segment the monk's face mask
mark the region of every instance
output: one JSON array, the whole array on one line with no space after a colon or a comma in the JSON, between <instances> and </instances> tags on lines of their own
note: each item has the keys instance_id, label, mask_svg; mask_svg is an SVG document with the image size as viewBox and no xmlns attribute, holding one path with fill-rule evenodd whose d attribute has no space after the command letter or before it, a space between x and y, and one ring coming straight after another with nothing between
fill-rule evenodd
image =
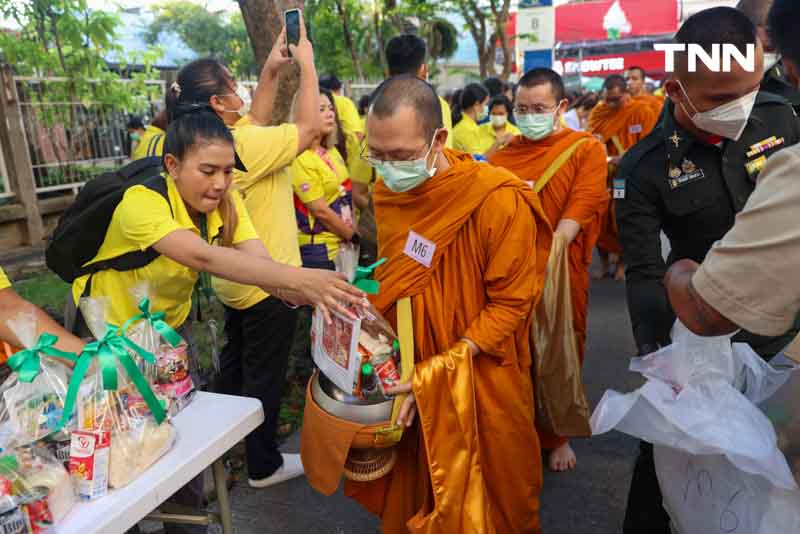
<instances>
[{"instance_id":1,"label":"monk's face mask","mask_svg":"<svg viewBox=\"0 0 800 534\"><path fill-rule=\"evenodd\" d=\"M380 160L370 157L365 158L370 165L374 167L377 173L380 174L385 185L392 191L398 193L409 191L419 186L426 181L436 173L436 167L429 167L428 160L431 154L436 137L439 131L437 130L426 151L424 157L417 159L402 161L386 161Z\"/></svg>"}]
</instances>

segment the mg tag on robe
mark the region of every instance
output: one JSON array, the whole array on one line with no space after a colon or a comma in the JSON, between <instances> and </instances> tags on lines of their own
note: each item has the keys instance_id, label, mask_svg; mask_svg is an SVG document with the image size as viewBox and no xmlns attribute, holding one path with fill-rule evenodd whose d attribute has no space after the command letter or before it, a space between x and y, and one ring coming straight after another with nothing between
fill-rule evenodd
<instances>
[{"instance_id":1,"label":"mg tag on robe","mask_svg":"<svg viewBox=\"0 0 800 534\"><path fill-rule=\"evenodd\" d=\"M404 249L404 254L408 256L425 267L430 268L431 264L436 248L436 244L411 230L409 233Z\"/></svg>"}]
</instances>

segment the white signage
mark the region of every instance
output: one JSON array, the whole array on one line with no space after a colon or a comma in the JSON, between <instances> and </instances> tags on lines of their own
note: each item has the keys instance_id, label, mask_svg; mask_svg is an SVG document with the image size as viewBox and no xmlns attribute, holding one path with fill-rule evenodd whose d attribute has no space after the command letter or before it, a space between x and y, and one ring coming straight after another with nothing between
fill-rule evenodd
<instances>
[{"instance_id":1,"label":"white signage","mask_svg":"<svg viewBox=\"0 0 800 534\"><path fill-rule=\"evenodd\" d=\"M655 50L665 52L665 72L674 72L674 59L675 52L685 52L687 56L687 67L689 72L696 72L698 58L711 72L731 72L732 58L747 72L755 72L755 44L746 44L746 55L740 52L736 45L728 43L720 44L716 43L711 45L711 55L701 45L692 43L687 45L682 43L659 43L653 45Z\"/></svg>"},{"instance_id":2,"label":"white signage","mask_svg":"<svg viewBox=\"0 0 800 534\"><path fill-rule=\"evenodd\" d=\"M553 70L562 76L566 74L574 74L580 72L584 74L620 71L625 70L625 57L611 57L609 58L587 59L582 61L568 60L558 60L554 62Z\"/></svg>"},{"instance_id":3,"label":"white signage","mask_svg":"<svg viewBox=\"0 0 800 534\"><path fill-rule=\"evenodd\" d=\"M551 6L545 6L541 7L529 8L520 9L517 14L517 24L516 29L518 38L517 43L518 50L522 51L529 50L541 50L552 49L555 43L555 9Z\"/></svg>"}]
</instances>

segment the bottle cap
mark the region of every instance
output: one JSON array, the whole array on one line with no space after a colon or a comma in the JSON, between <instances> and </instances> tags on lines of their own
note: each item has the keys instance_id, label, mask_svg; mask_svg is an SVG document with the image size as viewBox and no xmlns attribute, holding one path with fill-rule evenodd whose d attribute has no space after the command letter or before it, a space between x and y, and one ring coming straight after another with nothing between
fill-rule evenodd
<instances>
[{"instance_id":1,"label":"bottle cap","mask_svg":"<svg viewBox=\"0 0 800 534\"><path fill-rule=\"evenodd\" d=\"M366 375L370 375L373 374L373 369L372 365L367 363L362 366L361 370L362 374Z\"/></svg>"},{"instance_id":2,"label":"bottle cap","mask_svg":"<svg viewBox=\"0 0 800 534\"><path fill-rule=\"evenodd\" d=\"M395 339L392 346L394 351L398 351L398 353L400 349L400 345L399 340Z\"/></svg>"}]
</instances>

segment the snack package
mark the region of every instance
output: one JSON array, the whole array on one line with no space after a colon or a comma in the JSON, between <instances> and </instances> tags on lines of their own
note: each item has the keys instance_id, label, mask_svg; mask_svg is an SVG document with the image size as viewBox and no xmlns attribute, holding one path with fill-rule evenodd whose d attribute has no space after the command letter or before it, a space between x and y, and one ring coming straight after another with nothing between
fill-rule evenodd
<instances>
[{"instance_id":1,"label":"snack package","mask_svg":"<svg viewBox=\"0 0 800 534\"><path fill-rule=\"evenodd\" d=\"M49 334L44 334L37 338L37 326L35 314L28 312L24 312L7 322L8 326L27 348L11 356L8 363L13 372L0 387L0 451L4 451L42 439L54 432L62 416L70 369L63 361L75 361L76 355L58 350L54 347L57 337Z\"/></svg>"},{"instance_id":2,"label":"snack package","mask_svg":"<svg viewBox=\"0 0 800 534\"><path fill-rule=\"evenodd\" d=\"M164 316L163 312L151 312L148 285L144 283L132 288L131 293L138 302L141 313L130 320L123 327L127 337L147 351L155 355L155 365L142 362L142 370L148 379L155 384L155 389L169 400L170 416L174 416L188 405L194 397L195 387L190 372L188 345L184 339L163 320Z\"/></svg>"},{"instance_id":3,"label":"snack package","mask_svg":"<svg viewBox=\"0 0 800 534\"><path fill-rule=\"evenodd\" d=\"M61 463L46 450L35 446L25 446L17 449L11 454L0 456L0 532L23 532L27 534L47 534L56 532L59 524L77 502L69 475ZM20 520L24 521L26 529L20 529L19 524Z\"/></svg>"},{"instance_id":4,"label":"snack package","mask_svg":"<svg viewBox=\"0 0 800 534\"><path fill-rule=\"evenodd\" d=\"M389 324L371 304L367 310L351 308L357 319L350 318L336 313L332 313L333 320L331 324L326 323L321 312L315 309L312 321L311 341L313 358L320 371L338 387L348 394L362 396L361 380L370 380L369 375L375 373L379 387L377 393L381 396L385 396L385 389L396 384L400 377L399 358L399 345L396 334ZM368 369L364 369L365 364L370 364ZM365 377L364 371L371 371Z\"/></svg>"},{"instance_id":5,"label":"snack package","mask_svg":"<svg viewBox=\"0 0 800 534\"><path fill-rule=\"evenodd\" d=\"M126 338L121 329L104 322L106 300L89 298L81 300L81 310L88 326L98 340L86 346L73 372L65 404L75 419L70 430L98 433L101 443L104 431L110 434L108 485L112 488L119 488L132 481L172 447L176 436L174 428L166 419L169 401L142 372L143 362L155 365L155 356ZM73 439L71 453L75 451L75 444ZM91 491L100 491L93 487Z\"/></svg>"}]
</instances>

